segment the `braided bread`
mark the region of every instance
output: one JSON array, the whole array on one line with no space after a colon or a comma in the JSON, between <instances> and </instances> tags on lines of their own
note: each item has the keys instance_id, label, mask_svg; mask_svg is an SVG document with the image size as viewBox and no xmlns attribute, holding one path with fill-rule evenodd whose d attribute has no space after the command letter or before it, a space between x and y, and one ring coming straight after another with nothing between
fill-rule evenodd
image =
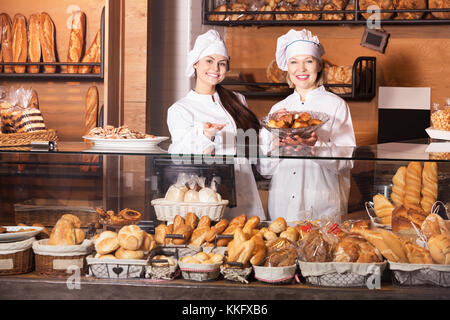
<instances>
[{"instance_id":1,"label":"braided bread","mask_svg":"<svg viewBox=\"0 0 450 320\"><path fill-rule=\"evenodd\" d=\"M408 210L409 208L421 210L420 203L421 199L422 171L422 165L418 162L412 162L407 166L405 192L404 205Z\"/></svg>"},{"instance_id":2,"label":"braided bread","mask_svg":"<svg viewBox=\"0 0 450 320\"><path fill-rule=\"evenodd\" d=\"M407 169L403 166L398 169L392 180L393 181L393 185L392 189L391 198L394 203L396 207L403 205L404 201L405 192L406 178L406 173Z\"/></svg>"},{"instance_id":3,"label":"braided bread","mask_svg":"<svg viewBox=\"0 0 450 320\"><path fill-rule=\"evenodd\" d=\"M438 172L437 163L433 162L426 162L424 165L422 179L422 199L420 203L423 209L427 214L430 213L433 205L436 202L438 193Z\"/></svg>"}]
</instances>

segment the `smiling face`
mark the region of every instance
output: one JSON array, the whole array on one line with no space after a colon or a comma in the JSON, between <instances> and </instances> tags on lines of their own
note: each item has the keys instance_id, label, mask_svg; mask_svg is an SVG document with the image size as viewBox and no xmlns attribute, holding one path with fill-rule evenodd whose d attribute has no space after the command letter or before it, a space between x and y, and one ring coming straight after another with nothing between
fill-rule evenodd
<instances>
[{"instance_id":1,"label":"smiling face","mask_svg":"<svg viewBox=\"0 0 450 320\"><path fill-rule=\"evenodd\" d=\"M311 90L316 88L317 86L318 75L322 68L320 61L313 57L308 55L299 55L289 59L288 64L288 76L290 80L297 90Z\"/></svg>"},{"instance_id":2,"label":"smiling face","mask_svg":"<svg viewBox=\"0 0 450 320\"><path fill-rule=\"evenodd\" d=\"M197 86L203 86L201 87L210 86L214 86L220 83L224 80L228 67L228 60L225 56L213 54L202 58L194 65L196 72L197 82Z\"/></svg>"}]
</instances>

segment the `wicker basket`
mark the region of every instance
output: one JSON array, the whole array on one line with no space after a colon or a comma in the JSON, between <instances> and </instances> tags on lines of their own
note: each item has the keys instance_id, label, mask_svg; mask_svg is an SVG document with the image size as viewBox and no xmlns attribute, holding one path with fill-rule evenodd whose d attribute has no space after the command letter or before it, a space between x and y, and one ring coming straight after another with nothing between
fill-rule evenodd
<instances>
[{"instance_id":1,"label":"wicker basket","mask_svg":"<svg viewBox=\"0 0 450 320\"><path fill-rule=\"evenodd\" d=\"M48 239L33 242L33 250L35 254L35 258L36 272L43 275L60 276L70 276L72 268L78 268L82 276L88 273L88 267L86 257L91 253L93 248L92 241L86 239L81 245L71 246L52 246L48 245Z\"/></svg>"},{"instance_id":2,"label":"wicker basket","mask_svg":"<svg viewBox=\"0 0 450 320\"><path fill-rule=\"evenodd\" d=\"M14 243L15 246L19 247L16 249L20 251L13 250L11 253L1 250L12 244L0 244L0 276L5 275L14 275L28 273L33 271L33 253L31 248L32 244L37 239L32 238L26 240ZM2 255L2 251L7 253Z\"/></svg>"},{"instance_id":3,"label":"wicker basket","mask_svg":"<svg viewBox=\"0 0 450 320\"><path fill-rule=\"evenodd\" d=\"M437 286L450 288L450 265L430 264L410 264L389 262L389 267L392 272L392 278L394 285L403 286Z\"/></svg>"},{"instance_id":4,"label":"wicker basket","mask_svg":"<svg viewBox=\"0 0 450 320\"><path fill-rule=\"evenodd\" d=\"M48 129L50 130L22 133L0 134L0 147L9 146L21 146L30 145L32 141L57 141L58 139L56 131L52 129Z\"/></svg>"},{"instance_id":5,"label":"wicker basket","mask_svg":"<svg viewBox=\"0 0 450 320\"><path fill-rule=\"evenodd\" d=\"M219 277L220 273L220 267L223 263L215 264L200 264L184 263L180 261L179 265L182 275L182 277L186 280L203 282L206 281L211 281L215 280Z\"/></svg>"},{"instance_id":6,"label":"wicker basket","mask_svg":"<svg viewBox=\"0 0 450 320\"><path fill-rule=\"evenodd\" d=\"M282 267L275 267L253 266L255 274L256 279L262 282L273 284L289 284L293 282L296 273L297 265Z\"/></svg>"},{"instance_id":7,"label":"wicker basket","mask_svg":"<svg viewBox=\"0 0 450 320\"><path fill-rule=\"evenodd\" d=\"M229 203L228 199L217 203L192 203L180 202L168 201L164 199L156 199L151 202L155 209L156 214L158 221L163 221L172 222L177 215L181 215L184 219L187 213L191 212L195 213L198 218L205 216L209 216L212 221L220 221L224 214L225 210Z\"/></svg>"},{"instance_id":8,"label":"wicker basket","mask_svg":"<svg viewBox=\"0 0 450 320\"><path fill-rule=\"evenodd\" d=\"M97 278L106 279L122 279L143 278L145 275L145 267L148 261L144 260L133 260L111 259L96 259L93 255L86 258L89 267L90 275L91 275Z\"/></svg>"}]
</instances>

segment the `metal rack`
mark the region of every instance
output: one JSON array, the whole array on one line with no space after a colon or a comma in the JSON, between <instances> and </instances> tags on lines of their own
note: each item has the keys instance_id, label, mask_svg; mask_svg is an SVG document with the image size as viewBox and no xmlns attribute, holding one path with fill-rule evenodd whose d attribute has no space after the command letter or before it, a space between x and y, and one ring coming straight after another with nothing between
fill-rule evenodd
<instances>
[{"instance_id":1,"label":"metal rack","mask_svg":"<svg viewBox=\"0 0 450 320\"><path fill-rule=\"evenodd\" d=\"M0 73L0 81L8 79L33 80L46 80L53 79L76 80L87 80L91 81L96 80L100 81L104 79L104 55L105 33L105 8L103 8L101 18L101 36L100 63L78 63L58 62L48 63L38 62L40 63L28 62L0 63L0 66L56 66L57 68L61 66L93 66L100 67L100 73L96 74L95 73L85 74L73 74L57 72L55 73Z\"/></svg>"},{"instance_id":2,"label":"metal rack","mask_svg":"<svg viewBox=\"0 0 450 320\"><path fill-rule=\"evenodd\" d=\"M355 0L355 10L329 10L301 11L237 11L215 12L215 0L203 0L203 5L202 24L207 25L236 26L246 26L303 25L365 25L369 22L362 16L362 13L370 14L374 11L359 10L359 0ZM376 12L381 14L386 13L423 13L421 19L392 19L380 20L380 25L419 25L450 24L450 19L427 19L423 18L427 14L433 12L450 13L450 8L443 8L439 9L416 9L380 10ZM292 15L294 14L343 14L351 14L355 16L352 20L319 20L255 20L255 17L263 15ZM249 16L250 20L241 20L231 21L226 19L223 21L212 21L208 18L212 15L216 16L221 15L227 16L236 15L245 15Z\"/></svg>"},{"instance_id":3,"label":"metal rack","mask_svg":"<svg viewBox=\"0 0 450 320\"><path fill-rule=\"evenodd\" d=\"M325 84L324 86L329 89L332 88L351 88L351 93L338 94L341 98L348 100L370 100L374 98L376 94L376 57L357 57L352 68L352 84ZM288 88L287 83L274 83L252 82L239 82L225 81L221 84L225 86L234 86L238 87L242 86L244 88L236 90L236 91L248 97L285 97L291 94L293 90ZM269 91L266 89L274 87L282 89L278 91Z\"/></svg>"}]
</instances>

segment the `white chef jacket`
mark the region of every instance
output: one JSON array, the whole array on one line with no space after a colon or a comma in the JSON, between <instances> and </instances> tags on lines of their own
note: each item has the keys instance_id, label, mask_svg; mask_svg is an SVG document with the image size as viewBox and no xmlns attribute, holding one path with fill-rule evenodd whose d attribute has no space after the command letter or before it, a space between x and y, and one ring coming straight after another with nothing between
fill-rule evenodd
<instances>
[{"instance_id":1,"label":"white chef jacket","mask_svg":"<svg viewBox=\"0 0 450 320\"><path fill-rule=\"evenodd\" d=\"M172 144L169 149L169 153L186 154L203 154L207 150L215 149L215 154L230 155L236 155L236 141L237 129L235 121L222 105L217 91L213 96L209 95L201 95L192 90L186 96L171 106L168 111L168 118L167 122L172 139ZM236 193L237 207L233 208L227 208L224 216L228 220L245 213L248 217L257 216L266 221L266 216L261 201L249 159L243 158L234 158L235 181ZM204 136L203 131L205 122L220 124L226 124L225 128L216 134L214 138L214 142ZM242 103L247 106L245 99L242 95L237 94Z\"/></svg>"},{"instance_id":2,"label":"white chef jacket","mask_svg":"<svg viewBox=\"0 0 450 320\"><path fill-rule=\"evenodd\" d=\"M263 176L272 176L268 201L268 210L269 220L274 220L279 217L284 217L287 221L312 220L319 219L324 216L334 217L338 219L342 215L347 213L350 188L350 171L354 163L350 160L291 159L261 159L258 164L258 169ZM351 156L356 143L349 107L343 99L321 87L308 93L304 103L302 102L300 96L296 91L285 99L272 107L270 114L284 108L288 111L319 111L329 115L330 120L316 131L318 139L315 147L327 147L324 156L335 156L346 157ZM271 149L273 138L271 133L263 128L260 135L263 150L267 151Z\"/></svg>"}]
</instances>

